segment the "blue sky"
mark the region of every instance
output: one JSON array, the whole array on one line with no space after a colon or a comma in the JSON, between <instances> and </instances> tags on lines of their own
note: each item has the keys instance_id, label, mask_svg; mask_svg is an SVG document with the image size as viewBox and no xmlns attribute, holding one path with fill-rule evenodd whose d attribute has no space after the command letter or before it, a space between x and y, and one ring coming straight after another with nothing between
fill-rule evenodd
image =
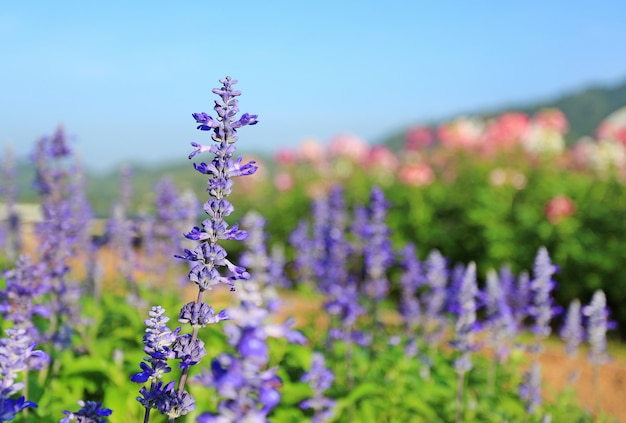
<instances>
[{"instance_id":1,"label":"blue sky","mask_svg":"<svg viewBox=\"0 0 626 423\"><path fill-rule=\"evenodd\" d=\"M207 134L196 131L191 112L213 112L212 88L227 74L239 80L241 111L259 114L260 125L240 130L241 150L273 151L283 146L294 147L309 136L325 142L337 133L351 132L375 143L390 132L421 122L458 113L547 98L594 84L611 84L626 80L626 5L621 1L586 2L578 1L473 2L381 1L264 1L212 2L134 1L79 2L37 1L5 3L0 11L0 115L0 146L11 144L18 154L27 155L38 137L51 133L62 123L85 164L94 170L106 170L122 162L159 163L187 157L190 141L209 142Z\"/></svg>"}]
</instances>

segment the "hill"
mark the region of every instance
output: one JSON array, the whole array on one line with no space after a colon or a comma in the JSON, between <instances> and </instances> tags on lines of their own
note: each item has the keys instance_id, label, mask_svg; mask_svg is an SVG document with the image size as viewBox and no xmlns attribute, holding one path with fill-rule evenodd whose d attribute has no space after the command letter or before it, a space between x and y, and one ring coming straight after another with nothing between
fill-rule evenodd
<instances>
[{"instance_id":1,"label":"hill","mask_svg":"<svg viewBox=\"0 0 626 423\"><path fill-rule=\"evenodd\" d=\"M626 106L626 81L613 86L595 86L542 101L538 101L528 104L521 104L502 107L492 110L478 111L456 114L466 116L476 116L486 118L499 115L506 112L520 112L531 115L544 108L553 107L561 110L566 116L569 122L570 128L565 140L569 145L584 136L593 136L597 127L602 120L619 108ZM403 146L405 133L408 128L404 128L381 141L395 150ZM454 116L430 122L415 123L416 125L434 127L441 123L451 120L455 117Z\"/></svg>"}]
</instances>

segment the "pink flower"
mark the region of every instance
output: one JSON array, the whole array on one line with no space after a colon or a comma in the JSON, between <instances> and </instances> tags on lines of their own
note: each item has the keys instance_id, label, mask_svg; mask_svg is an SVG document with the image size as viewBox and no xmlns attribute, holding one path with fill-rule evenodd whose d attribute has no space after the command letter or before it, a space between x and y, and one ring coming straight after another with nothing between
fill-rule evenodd
<instances>
[{"instance_id":1,"label":"pink flower","mask_svg":"<svg viewBox=\"0 0 626 423\"><path fill-rule=\"evenodd\" d=\"M565 218L574 214L575 210L575 205L573 201L568 197L564 195L557 195L550 200L547 204L545 208L545 214L549 221L553 224L557 224Z\"/></svg>"},{"instance_id":2,"label":"pink flower","mask_svg":"<svg viewBox=\"0 0 626 423\"><path fill-rule=\"evenodd\" d=\"M301 159L308 162L313 163L319 163L324 161L325 157L325 150L323 145L318 140L314 139L307 139L302 141L299 147L298 154Z\"/></svg>"},{"instance_id":3,"label":"pink flower","mask_svg":"<svg viewBox=\"0 0 626 423\"><path fill-rule=\"evenodd\" d=\"M410 151L414 151L421 150L426 147L432 144L434 140L433 134L430 128L426 127L418 127L411 129L407 132L405 140L405 150Z\"/></svg>"},{"instance_id":4,"label":"pink flower","mask_svg":"<svg viewBox=\"0 0 626 423\"><path fill-rule=\"evenodd\" d=\"M614 140L618 141L626 146L626 126L618 125L606 120L601 122L597 129L597 135L598 139Z\"/></svg>"},{"instance_id":5,"label":"pink flower","mask_svg":"<svg viewBox=\"0 0 626 423\"><path fill-rule=\"evenodd\" d=\"M291 174L286 172L281 172L276 174L274 178L274 184L277 189L282 192L288 191L293 188L294 184L293 178Z\"/></svg>"},{"instance_id":6,"label":"pink flower","mask_svg":"<svg viewBox=\"0 0 626 423\"><path fill-rule=\"evenodd\" d=\"M489 146L496 149L510 147L518 143L523 137L529 126L529 117L522 113L516 113L506 113L496 118L489 123L484 134L484 142Z\"/></svg>"},{"instance_id":7,"label":"pink flower","mask_svg":"<svg viewBox=\"0 0 626 423\"><path fill-rule=\"evenodd\" d=\"M291 165L297 162L298 157L296 153L292 150L286 149L282 149L277 152L274 156L275 161L280 165Z\"/></svg>"},{"instance_id":8,"label":"pink flower","mask_svg":"<svg viewBox=\"0 0 626 423\"><path fill-rule=\"evenodd\" d=\"M369 148L366 142L358 136L350 134L340 134L331 139L328 149L331 157L346 157L356 162L362 161L368 153Z\"/></svg>"},{"instance_id":9,"label":"pink flower","mask_svg":"<svg viewBox=\"0 0 626 423\"><path fill-rule=\"evenodd\" d=\"M369 167L373 167L377 169L391 172L395 172L399 164L399 161L395 154L387 147L384 145L378 145L371 148L368 153L364 161L364 165Z\"/></svg>"},{"instance_id":10,"label":"pink flower","mask_svg":"<svg viewBox=\"0 0 626 423\"><path fill-rule=\"evenodd\" d=\"M437 129L437 136L443 146L450 148L456 148L470 150L481 144L484 126L483 122L476 118L461 117L452 122L440 125Z\"/></svg>"},{"instance_id":11,"label":"pink flower","mask_svg":"<svg viewBox=\"0 0 626 423\"><path fill-rule=\"evenodd\" d=\"M556 131L561 134L565 134L568 129L568 124L566 116L560 110L553 108L547 108L549 109L544 109L534 115L533 122L545 129L552 129Z\"/></svg>"},{"instance_id":12,"label":"pink flower","mask_svg":"<svg viewBox=\"0 0 626 423\"><path fill-rule=\"evenodd\" d=\"M399 171L399 177L400 181L407 185L418 186L426 186L434 182L435 176L431 167L425 163L419 163L417 164L412 164L404 165Z\"/></svg>"}]
</instances>

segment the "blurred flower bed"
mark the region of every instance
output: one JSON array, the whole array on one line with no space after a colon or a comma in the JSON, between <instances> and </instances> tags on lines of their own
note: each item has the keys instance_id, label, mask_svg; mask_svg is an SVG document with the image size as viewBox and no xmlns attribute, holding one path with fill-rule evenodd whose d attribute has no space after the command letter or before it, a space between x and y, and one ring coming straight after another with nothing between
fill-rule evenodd
<instances>
[{"instance_id":1,"label":"blurred flower bed","mask_svg":"<svg viewBox=\"0 0 626 423\"><path fill-rule=\"evenodd\" d=\"M261 163L258 174L239 182L235 195L242 211L254 207L267 218L269 232L277 242L286 240L308 210L310 200L325 195L338 183L344 187L349 207L365 202L372 185L380 186L393 205L387 215L394 245L398 247L413 241L422 259L432 249L443 251L452 262L465 263L473 259L482 273L508 263L515 272L529 267L534 253L540 246L546 246L560 266L556 301L563 306L574 298L590 299L595 289L604 289L619 326L626 329L626 308L620 306L626 299L626 274L620 270L626 255L624 216L626 212L626 129L606 121L600 125L595 138L584 138L566 147L567 119L558 109L546 109L533 116L511 112L490 119L460 118L435 128L417 127L407 131L403 148L395 152L384 145L369 146L364 140L349 134L338 135L327 144L314 140L304 140L297 149L279 151L270 163ZM290 249L287 254L292 258L298 253Z\"/></svg>"}]
</instances>

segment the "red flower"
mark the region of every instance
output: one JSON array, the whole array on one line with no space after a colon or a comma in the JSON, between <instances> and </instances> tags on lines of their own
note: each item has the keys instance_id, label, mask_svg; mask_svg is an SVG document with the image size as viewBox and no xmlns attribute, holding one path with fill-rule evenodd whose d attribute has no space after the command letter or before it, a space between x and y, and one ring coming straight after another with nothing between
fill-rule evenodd
<instances>
[{"instance_id":1,"label":"red flower","mask_svg":"<svg viewBox=\"0 0 626 423\"><path fill-rule=\"evenodd\" d=\"M553 224L557 224L565 218L574 214L575 210L575 205L573 201L568 197L564 195L557 195L550 200L547 204L545 208L545 214L549 221Z\"/></svg>"}]
</instances>

